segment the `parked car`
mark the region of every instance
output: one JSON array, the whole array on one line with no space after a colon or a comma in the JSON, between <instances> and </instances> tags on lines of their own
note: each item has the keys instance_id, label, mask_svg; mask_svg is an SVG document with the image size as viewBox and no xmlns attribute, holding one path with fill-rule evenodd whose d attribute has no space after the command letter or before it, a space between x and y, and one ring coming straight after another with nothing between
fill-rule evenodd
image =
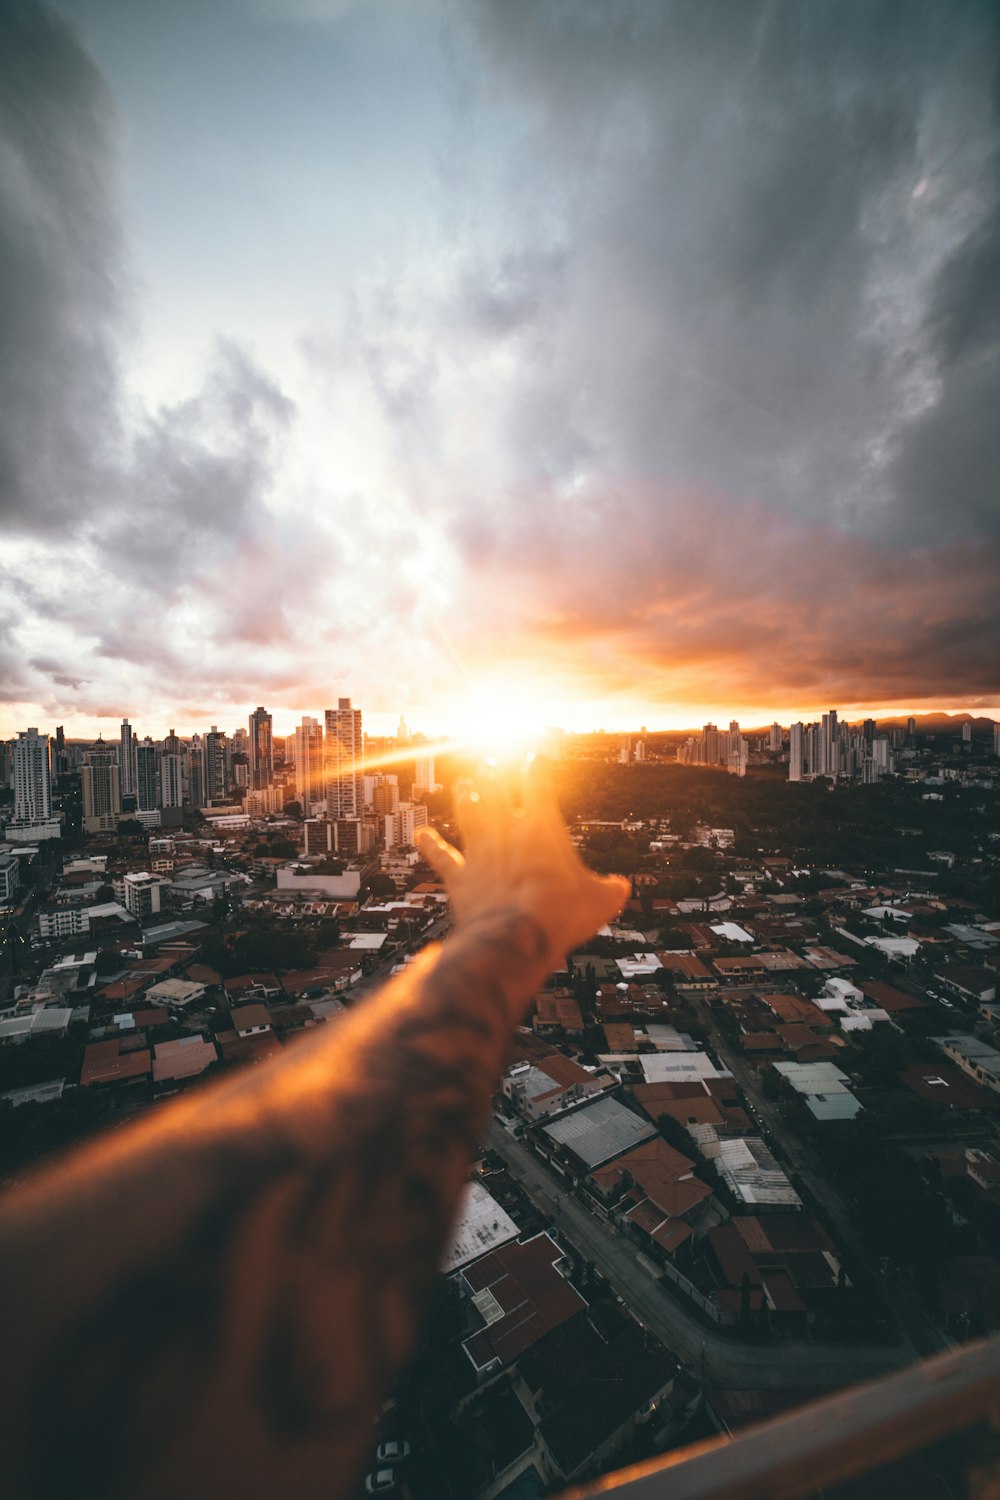
<instances>
[{"instance_id":1,"label":"parked car","mask_svg":"<svg viewBox=\"0 0 1000 1500\"><path fill-rule=\"evenodd\" d=\"M367 1495L377 1495L390 1494L396 1490L396 1474L392 1468L381 1468L372 1472L365 1478L364 1486Z\"/></svg>"},{"instance_id":2,"label":"parked car","mask_svg":"<svg viewBox=\"0 0 1000 1500\"><path fill-rule=\"evenodd\" d=\"M411 1452L411 1446L408 1441L400 1439L392 1439L379 1445L376 1451L376 1459L379 1464L389 1464L398 1462L408 1458Z\"/></svg>"}]
</instances>

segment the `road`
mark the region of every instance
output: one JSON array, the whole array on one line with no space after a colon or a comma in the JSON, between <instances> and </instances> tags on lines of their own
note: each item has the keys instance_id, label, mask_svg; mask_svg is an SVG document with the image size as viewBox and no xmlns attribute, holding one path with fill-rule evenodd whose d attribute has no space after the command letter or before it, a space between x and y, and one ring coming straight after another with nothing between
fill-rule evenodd
<instances>
[{"instance_id":1,"label":"road","mask_svg":"<svg viewBox=\"0 0 1000 1500\"><path fill-rule=\"evenodd\" d=\"M756 1389L825 1388L876 1378L914 1360L915 1352L907 1346L851 1346L783 1341L766 1345L743 1344L704 1324L637 1263L635 1244L595 1217L542 1164L536 1156L492 1120L484 1143L504 1158L511 1173L541 1212L552 1221L558 1220L561 1234L592 1262L638 1318L698 1378L710 1384Z\"/></svg>"}]
</instances>

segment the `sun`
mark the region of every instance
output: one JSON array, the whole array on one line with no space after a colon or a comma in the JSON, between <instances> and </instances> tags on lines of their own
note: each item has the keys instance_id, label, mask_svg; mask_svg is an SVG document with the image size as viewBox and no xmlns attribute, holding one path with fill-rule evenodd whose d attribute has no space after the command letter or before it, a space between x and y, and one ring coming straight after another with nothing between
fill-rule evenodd
<instances>
[{"instance_id":1,"label":"sun","mask_svg":"<svg viewBox=\"0 0 1000 1500\"><path fill-rule=\"evenodd\" d=\"M480 756L503 762L510 762L543 748L548 729L556 722L555 707L544 687L537 683L495 679L478 685L455 709L456 738L466 747Z\"/></svg>"}]
</instances>

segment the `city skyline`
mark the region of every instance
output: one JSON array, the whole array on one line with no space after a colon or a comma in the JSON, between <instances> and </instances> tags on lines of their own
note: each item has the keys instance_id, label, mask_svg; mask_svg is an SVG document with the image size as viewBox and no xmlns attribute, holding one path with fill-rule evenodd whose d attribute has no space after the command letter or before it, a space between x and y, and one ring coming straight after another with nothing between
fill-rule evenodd
<instances>
[{"instance_id":1,"label":"city skyline","mask_svg":"<svg viewBox=\"0 0 1000 1500\"><path fill-rule=\"evenodd\" d=\"M386 732L400 709L434 735L459 732L504 697L528 718L579 729L690 728L714 717L758 723L814 718L834 703L856 718L939 708L997 716L1000 343L993 273L1000 231L1000 122L992 89L1000 47L1000 18L991 4L688 4L548 5L232 0L138 8L124 0L20 0L0 15L0 144L13 168L0 183L0 224L10 259L0 298L7 333L0 412L0 734L62 722L74 736L130 715L143 731L245 721L262 697L281 725L318 710L331 680Z\"/></svg>"}]
</instances>

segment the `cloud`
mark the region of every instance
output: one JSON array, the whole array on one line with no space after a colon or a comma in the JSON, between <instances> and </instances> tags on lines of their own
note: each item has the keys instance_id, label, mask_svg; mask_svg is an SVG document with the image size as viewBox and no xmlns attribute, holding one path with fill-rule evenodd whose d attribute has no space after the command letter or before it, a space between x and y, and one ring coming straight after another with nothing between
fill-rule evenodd
<instances>
[{"instance_id":1,"label":"cloud","mask_svg":"<svg viewBox=\"0 0 1000 1500\"><path fill-rule=\"evenodd\" d=\"M342 246L319 299L293 321L294 254L266 321L255 302L227 301L230 332L205 328L206 359L171 400L144 406L128 396L130 292L117 213L114 112L101 78L69 30L44 10L17 0L0 22L9 105L0 104L0 311L13 331L0 391L0 497L13 543L3 559L14 607L0 650L9 699L64 689L85 713L144 697L151 714L274 698L295 711L316 709L336 683L369 706L419 702L499 657L560 675L577 693L692 702L997 697L1000 689L984 643L996 629L1000 217L1000 131L994 87L1000 20L990 4L801 0L490 0L429 6L446 34L434 67L450 69L454 140L436 165L437 201L394 242L378 217L378 252L364 262ZM379 59L397 13L335 3L300 5L318 49L335 40L343 67L367 24L366 59ZM309 203L277 203L304 243L318 234ZM371 199L379 200L378 149L371 150Z\"/></svg>"},{"instance_id":2,"label":"cloud","mask_svg":"<svg viewBox=\"0 0 1000 1500\"><path fill-rule=\"evenodd\" d=\"M4 331L4 351L0 369L0 511L6 531L50 532L73 522L81 507L96 500L118 439L118 363L116 342L123 318L123 281L120 238L115 212L114 116L110 96L98 72L69 28L49 11L27 0L13 0L0 9L0 323Z\"/></svg>"},{"instance_id":3,"label":"cloud","mask_svg":"<svg viewBox=\"0 0 1000 1500\"><path fill-rule=\"evenodd\" d=\"M1000 143L991 102L998 47L998 13L987 5L886 4L644 4L518 4L477 6L485 57L535 120L519 150L519 216L510 215L510 257L526 251L535 222L555 223L564 254L558 298L521 298L533 311L537 345L525 343L521 392L510 413L510 445L523 455L525 484L550 477L561 455L567 477L577 468L582 433L610 470L740 496L879 536L910 523L925 539L948 538L955 514L920 498L938 485L932 451L938 438L954 450L973 427L985 449L968 479L951 464L958 506L974 528L993 529L981 482L994 456L985 418L992 382L950 359L935 327L981 329L991 301L998 182L982 163ZM481 270L481 302L496 277L489 258Z\"/></svg>"}]
</instances>

